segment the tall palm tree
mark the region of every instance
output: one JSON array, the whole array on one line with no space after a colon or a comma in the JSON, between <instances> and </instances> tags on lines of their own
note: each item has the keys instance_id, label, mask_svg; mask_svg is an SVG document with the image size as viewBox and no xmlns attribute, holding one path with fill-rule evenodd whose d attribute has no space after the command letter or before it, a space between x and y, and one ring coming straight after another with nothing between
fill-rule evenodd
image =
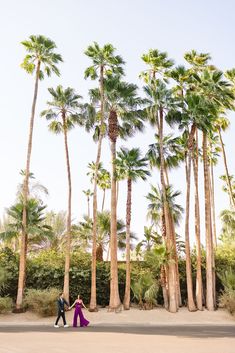
<instances>
[{"instance_id":1,"label":"tall palm tree","mask_svg":"<svg viewBox=\"0 0 235 353\"><path fill-rule=\"evenodd\" d=\"M96 171L94 180L93 201L93 235L92 258L92 263L91 267L92 271L91 280L91 294L89 310L92 311L97 311L96 294L96 245L97 223L97 180L98 166L100 162L101 154L102 142L105 131L104 121L105 119L105 110L104 106L105 102L104 97L104 80L107 75L114 74L122 74L124 61L119 55L115 55L115 48L110 44L106 44L101 48L96 41L93 45L89 45L85 53L92 61L93 65L89 67L85 70L85 78L89 77L93 80L99 78L100 107L100 120L98 140L97 154L96 161Z\"/></svg>"},{"instance_id":2,"label":"tall palm tree","mask_svg":"<svg viewBox=\"0 0 235 353\"><path fill-rule=\"evenodd\" d=\"M165 113L174 105L174 101L172 99L172 91L168 90L164 82L160 80L150 79L144 89L148 102L146 111L150 124L157 128L157 135L159 135L160 175L161 186L165 201L163 210L165 223L164 226L166 230L166 241L168 252L172 258L168 265L169 271L169 311L174 312L178 311L179 301L179 282L177 279L177 270L176 261L177 255L175 250L176 248L175 229L174 224L167 201L166 194L166 190L167 182L166 178L167 172L165 166L164 157L163 130ZM169 249L175 249L172 251Z\"/></svg>"},{"instance_id":3,"label":"tall palm tree","mask_svg":"<svg viewBox=\"0 0 235 353\"><path fill-rule=\"evenodd\" d=\"M18 288L16 302L16 312L22 312L22 306L25 282L26 272L27 235L26 231L27 225L26 207L28 196L28 187L30 171L30 167L32 148L35 113L38 91L39 80L43 80L45 73L48 77L53 73L59 76L59 71L56 65L62 61L61 55L54 52L56 46L54 42L45 36L39 35L31 35L28 40L26 40L21 43L28 53L25 57L21 66L26 72L32 75L35 75L35 79L33 99L31 110L31 114L29 127L29 131L26 163L24 184L23 191L23 198L24 208L22 217L23 229L21 239L21 246L19 268Z\"/></svg>"},{"instance_id":4,"label":"tall palm tree","mask_svg":"<svg viewBox=\"0 0 235 353\"><path fill-rule=\"evenodd\" d=\"M54 133L57 134L63 133L64 139L64 145L65 149L66 161L68 184L67 228L66 240L67 242L66 246L65 259L64 286L63 290L66 298L69 302L69 277L70 261L71 239L71 212L72 190L71 172L70 165L69 153L68 144L68 132L74 128L75 124L82 124L81 118L79 114L81 105L79 101L81 96L75 93L74 89L69 87L65 89L60 85L56 89L50 88L48 89L52 97L52 101L47 103L49 107L41 113L41 116L46 118L49 122L49 130Z\"/></svg>"},{"instance_id":5,"label":"tall palm tree","mask_svg":"<svg viewBox=\"0 0 235 353\"><path fill-rule=\"evenodd\" d=\"M94 196L93 195L93 192L89 189L86 190L83 190L83 192L85 195L87 199L87 208L88 206L87 211L88 213L87 214L90 219L90 197Z\"/></svg>"},{"instance_id":6,"label":"tall palm tree","mask_svg":"<svg viewBox=\"0 0 235 353\"><path fill-rule=\"evenodd\" d=\"M227 81L224 78L223 72L216 69L211 69L206 67L197 78L198 91L202 93L204 98L207 100L205 115L209 116L209 120L211 121L211 126L215 122L219 112L233 109L234 95L232 85ZM205 183L204 181L205 193L205 225L206 229L207 265L207 306L208 310L215 310L216 301L215 284L215 262L213 244L213 231L211 221L211 198L208 194L207 188L210 188L210 177L208 167L208 127L203 129L203 151L204 173Z\"/></svg>"},{"instance_id":7,"label":"tall palm tree","mask_svg":"<svg viewBox=\"0 0 235 353\"><path fill-rule=\"evenodd\" d=\"M110 300L109 304L110 310L116 310L120 305L120 300L118 286L117 246L117 235L116 231L117 227L116 225L117 219L117 202L116 179L116 144L118 137L125 139L126 137L131 136L137 131L143 130L144 124L141 109L142 101L137 94L137 85L127 83L123 81L117 76L113 76L106 80L104 88L106 105L105 109L108 113L108 135L110 140L111 158L111 163L112 167L111 172L111 244L110 250L111 260Z\"/></svg>"},{"instance_id":8,"label":"tall palm tree","mask_svg":"<svg viewBox=\"0 0 235 353\"><path fill-rule=\"evenodd\" d=\"M132 183L137 181L139 179L145 180L150 174L148 167L148 160L146 157L142 158L140 150L137 148L133 148L129 150L125 148L121 148L117 154L117 158L115 162L121 170L124 177L127 181L127 190L126 213L126 277L125 294L123 303L125 311L130 309L130 293L131 285L130 256L130 240L131 218L132 190Z\"/></svg>"},{"instance_id":9,"label":"tall palm tree","mask_svg":"<svg viewBox=\"0 0 235 353\"><path fill-rule=\"evenodd\" d=\"M198 175L199 159L198 132L197 128L195 132L194 145L194 151L192 160L193 160L194 187L195 191L194 204L195 231L196 245L196 253L197 257L196 266L197 266L196 273L196 302L198 310L203 310L203 297L202 274L202 267L201 244L201 232L200 215L199 192L199 184Z\"/></svg>"}]
</instances>

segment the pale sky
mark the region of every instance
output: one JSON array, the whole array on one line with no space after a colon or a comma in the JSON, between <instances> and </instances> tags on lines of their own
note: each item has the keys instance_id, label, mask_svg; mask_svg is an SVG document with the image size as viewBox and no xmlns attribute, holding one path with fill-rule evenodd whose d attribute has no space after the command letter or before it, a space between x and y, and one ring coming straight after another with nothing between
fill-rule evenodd
<instances>
[{"instance_id":1,"label":"pale sky","mask_svg":"<svg viewBox=\"0 0 235 353\"><path fill-rule=\"evenodd\" d=\"M52 77L40 83L33 143L31 170L42 184L48 188L50 194L46 201L49 210L65 210L67 205L67 181L63 140L62 136L55 136L48 132L47 123L38 115L46 106L46 101L50 98L47 87L55 87L59 84L72 87L87 100L87 88L95 86L94 82L84 80L84 69L92 63L83 53L89 44L96 40L100 45L110 42L117 48L117 54L121 55L126 62L126 80L141 85L138 75L144 67L140 56L152 47L166 52L179 64L184 64L183 53L192 49L210 53L216 66L222 69L229 69L235 66L234 25L235 2L231 0L193 0L128 0L92 0L42 0L38 1L28 0L1 0L0 25L1 60L0 71L1 128L0 149L1 180L0 187L0 215L3 215L5 209L14 203L17 185L21 179L19 173L25 166L28 129L34 82L32 78L19 67L26 52L20 42L26 39L32 34L42 34L52 39L57 45L57 51L63 55L64 63L60 65L61 77ZM96 145L92 142L92 138L80 128L76 128L69 136L73 187L73 197L72 212L74 219L79 220L86 211L86 199L81 191L90 187L87 172L87 164L96 158ZM133 208L132 228L141 239L146 221L147 202L144 197L150 189L148 183L139 182L133 186ZM223 172L222 159L215 170L216 208L217 217L223 208L228 207L228 197L221 190L221 183L218 178ZM130 147L140 147L144 154L153 140L154 131L147 127L145 134L138 134L127 143L122 141L119 145ZM224 137L230 173L234 174L234 112L231 116L231 127ZM170 182L183 193L178 202L185 206L185 184L184 167L170 174ZM119 201L119 217L125 218L126 184L122 184ZM102 159L107 169L111 168L109 146L107 140L103 146ZM156 172L149 181L155 185L160 181ZM105 208L109 208L108 198ZM204 185L201 178L201 191Z\"/></svg>"}]
</instances>

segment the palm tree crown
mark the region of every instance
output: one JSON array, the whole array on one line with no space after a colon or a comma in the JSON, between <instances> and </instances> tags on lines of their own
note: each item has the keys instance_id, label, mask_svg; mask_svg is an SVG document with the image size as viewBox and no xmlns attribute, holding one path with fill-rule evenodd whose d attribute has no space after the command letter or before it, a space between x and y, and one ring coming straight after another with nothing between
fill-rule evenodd
<instances>
[{"instance_id":1,"label":"palm tree crown","mask_svg":"<svg viewBox=\"0 0 235 353\"><path fill-rule=\"evenodd\" d=\"M36 70L38 62L44 67L45 70L40 69L39 74L39 79L44 79L44 70L45 72L47 76L51 76L52 71L59 77L60 73L56 65L63 60L60 54L54 53L54 49L57 49L56 45L53 41L46 37L42 35L31 35L28 40L20 42L25 48L28 53L24 59L23 63L21 64L22 68L26 70L27 73L33 74Z\"/></svg>"},{"instance_id":2,"label":"palm tree crown","mask_svg":"<svg viewBox=\"0 0 235 353\"><path fill-rule=\"evenodd\" d=\"M48 90L52 96L53 100L51 102L47 102L49 109L45 110L41 113L41 116L45 116L47 120L52 121L49 125L49 129L57 134L62 132L65 128L67 132L72 129L76 124L82 125L83 124L81 115L77 111L82 107L78 100L82 97L75 93L74 89L69 87L65 89L60 85L56 89L50 88ZM60 116L66 117L64 123L59 120Z\"/></svg>"}]
</instances>

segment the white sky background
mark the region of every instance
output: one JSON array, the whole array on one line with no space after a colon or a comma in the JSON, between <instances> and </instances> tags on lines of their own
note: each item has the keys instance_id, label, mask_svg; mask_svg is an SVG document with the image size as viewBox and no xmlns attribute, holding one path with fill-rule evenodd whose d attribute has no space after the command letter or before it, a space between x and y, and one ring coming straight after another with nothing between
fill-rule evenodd
<instances>
[{"instance_id":1,"label":"white sky background","mask_svg":"<svg viewBox=\"0 0 235 353\"><path fill-rule=\"evenodd\" d=\"M92 63L83 53L89 44L96 40L100 45L110 42L117 48L117 54L121 55L126 62L126 80L142 85L138 77L144 66L140 58L142 54L153 48L168 52L170 58L174 59L177 64L184 64L183 53L192 49L211 54L215 65L223 70L235 67L234 24L235 2L227 0L193 0L128 0L98 0L43 0L37 1L29 0L1 1L0 24L1 61L0 70L0 97L1 107L0 112L1 126L0 149L1 180L0 185L0 215L3 215L5 209L14 203L17 185L21 179L19 171L25 167L29 120L32 100L34 80L19 67L26 52L20 42L26 39L32 34L42 34L54 40L58 47L57 51L63 55L64 63L60 65L61 78L53 77L40 83L33 143L31 170L39 181L48 188L50 194L46 201L48 208L57 211L67 208L67 178L65 164L63 137L51 134L47 129L47 122L38 116L46 106L46 101L50 98L46 87L55 87L59 84L72 87L87 100L87 88L94 87L95 83L84 79L84 69ZM81 191L90 187L89 179L86 175L88 163L96 158L96 145L92 142L92 138L80 128L76 128L69 136L73 187L73 200L72 211L74 219L80 219L86 211L86 197ZM149 184L139 181L133 188L132 229L141 238L146 220L147 203L144 197L150 189ZM218 177L224 173L221 159L215 171L215 192L217 217L223 208L228 207L228 197L221 190L221 182ZM147 127L145 134L139 134L130 140L119 144L131 147L140 147L144 154L153 140L154 131ZM234 114L231 114L231 127L224 137L230 173L234 173ZM171 173L170 181L175 187L183 192L178 201L184 206L185 202L185 184L184 167ZM118 216L125 219L126 186L123 182L120 192ZM109 145L107 141L103 144L102 159L106 167L110 169L110 158ZM160 182L157 173L149 181L154 184ZM203 192L203 178L199 184ZM182 222L181 235L185 227ZM109 208L109 198L105 208ZM193 220L190 225L193 231Z\"/></svg>"}]
</instances>

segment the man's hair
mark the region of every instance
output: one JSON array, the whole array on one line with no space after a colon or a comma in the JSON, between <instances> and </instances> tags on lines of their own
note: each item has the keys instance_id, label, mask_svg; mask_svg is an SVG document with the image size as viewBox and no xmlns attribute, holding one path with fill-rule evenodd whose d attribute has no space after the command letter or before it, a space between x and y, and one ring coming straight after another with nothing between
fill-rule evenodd
<instances>
[{"instance_id":1,"label":"man's hair","mask_svg":"<svg viewBox=\"0 0 235 353\"><path fill-rule=\"evenodd\" d=\"M63 292L61 292L60 291L59 296L62 296L63 294Z\"/></svg>"}]
</instances>

